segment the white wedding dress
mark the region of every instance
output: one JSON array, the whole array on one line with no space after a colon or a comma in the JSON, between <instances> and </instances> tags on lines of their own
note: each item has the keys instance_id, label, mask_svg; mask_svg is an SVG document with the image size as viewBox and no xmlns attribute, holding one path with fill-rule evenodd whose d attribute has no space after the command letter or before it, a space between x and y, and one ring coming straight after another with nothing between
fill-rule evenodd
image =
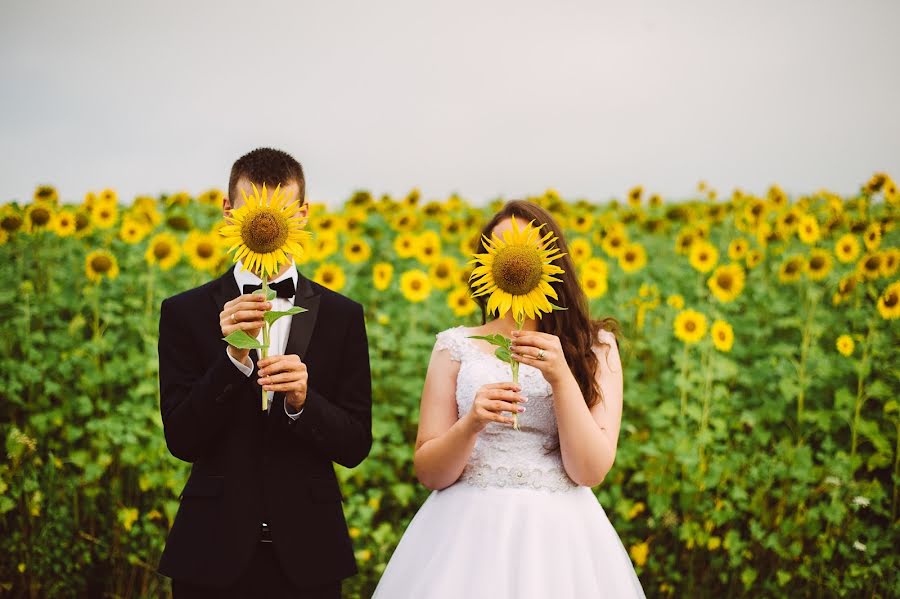
<instances>
[{"instance_id":1,"label":"white wedding dress","mask_svg":"<svg viewBox=\"0 0 900 599\"><path fill-rule=\"evenodd\" d=\"M410 523L385 570L373 597L379 599L549 599L626 598L645 596L625 548L590 488L576 485L564 471L559 450L548 452L557 442L558 434L550 386L538 369L527 365L520 365L520 385L528 400L526 412L518 414L520 431L492 422L482 431L460 479L449 487L431 494ZM452 359L460 362L456 393L459 417L470 411L477 389L485 384L511 380L510 366L475 345L467 328L457 327L438 333L435 350L448 350Z\"/></svg>"}]
</instances>

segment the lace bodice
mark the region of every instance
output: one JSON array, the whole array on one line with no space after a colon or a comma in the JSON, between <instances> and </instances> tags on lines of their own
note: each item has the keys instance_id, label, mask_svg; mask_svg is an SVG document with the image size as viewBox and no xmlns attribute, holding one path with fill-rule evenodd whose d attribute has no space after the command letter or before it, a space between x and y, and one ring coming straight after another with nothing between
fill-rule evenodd
<instances>
[{"instance_id":1,"label":"lace bodice","mask_svg":"<svg viewBox=\"0 0 900 599\"><path fill-rule=\"evenodd\" d=\"M520 392L530 400L524 404L527 411L518 415L518 432L506 424L490 423L481 432L459 482L481 486L522 487L551 491L571 490L577 486L567 475L563 467L558 447L552 451L547 450L558 445L558 432L552 397L552 389L539 370L529 365L521 364L519 374ZM462 417L470 411L477 391L482 385L513 380L510 365L480 349L475 340L467 338L473 333L467 328L460 326L438 333L435 350L447 350L453 360L460 362L456 385L457 416Z\"/></svg>"}]
</instances>

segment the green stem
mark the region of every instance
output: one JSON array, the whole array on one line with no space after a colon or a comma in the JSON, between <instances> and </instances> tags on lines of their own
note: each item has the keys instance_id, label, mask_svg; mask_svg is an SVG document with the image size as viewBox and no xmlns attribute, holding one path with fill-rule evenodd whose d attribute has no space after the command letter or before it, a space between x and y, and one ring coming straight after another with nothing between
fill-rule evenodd
<instances>
[{"instance_id":1,"label":"green stem","mask_svg":"<svg viewBox=\"0 0 900 599\"><path fill-rule=\"evenodd\" d=\"M262 332L263 332L263 345L261 349L261 357L263 360L267 358L270 341L270 337L269 322L264 321ZM261 391L262 411L267 411L267 392L263 386ZM268 277L264 275L263 280L262 291L265 297L268 298L269 292Z\"/></svg>"},{"instance_id":2,"label":"green stem","mask_svg":"<svg viewBox=\"0 0 900 599\"><path fill-rule=\"evenodd\" d=\"M809 289L805 287L804 300L804 309L806 316L802 331L801 350L800 361L798 367L798 378L799 388L797 400L797 445L802 444L802 420L804 405L806 385L806 368L809 351L812 343L812 325L815 309L816 302L811 302L809 296Z\"/></svg>"},{"instance_id":3,"label":"green stem","mask_svg":"<svg viewBox=\"0 0 900 599\"><path fill-rule=\"evenodd\" d=\"M688 346L686 342L683 345L682 365L681 374L682 381L681 398L681 413L682 421L686 417L687 405L687 387L686 380L687 376L688 354Z\"/></svg>"},{"instance_id":4,"label":"green stem","mask_svg":"<svg viewBox=\"0 0 900 599\"><path fill-rule=\"evenodd\" d=\"M704 357L704 363L705 376L703 394L703 408L701 420L700 435L699 457L700 461L700 473L704 474L706 471L704 435L708 426L711 398L712 373L711 362L711 348L707 345Z\"/></svg>"},{"instance_id":5,"label":"green stem","mask_svg":"<svg viewBox=\"0 0 900 599\"><path fill-rule=\"evenodd\" d=\"M510 363L512 374L512 380L513 384L518 384L519 380L519 370L520 364L518 361L512 360ZM513 414L513 430L519 430L518 425L518 421L517 414L515 411ZM521 321L516 321L517 326L517 330L522 330L524 323L524 319Z\"/></svg>"},{"instance_id":6,"label":"green stem","mask_svg":"<svg viewBox=\"0 0 900 599\"><path fill-rule=\"evenodd\" d=\"M857 392L854 409L854 416L851 429L851 465L855 457L858 440L857 431L862 407L865 402L864 389L864 384L865 380L864 373L869 357L869 352L873 327L871 319L868 324L867 334L864 342L863 353L857 372Z\"/></svg>"}]
</instances>

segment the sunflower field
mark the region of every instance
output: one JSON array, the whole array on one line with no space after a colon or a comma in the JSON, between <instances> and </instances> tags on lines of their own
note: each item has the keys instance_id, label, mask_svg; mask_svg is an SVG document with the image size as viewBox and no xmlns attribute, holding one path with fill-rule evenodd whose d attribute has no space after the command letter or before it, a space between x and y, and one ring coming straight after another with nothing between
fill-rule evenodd
<instances>
[{"instance_id":1,"label":"sunflower field","mask_svg":"<svg viewBox=\"0 0 900 599\"><path fill-rule=\"evenodd\" d=\"M900 193L891 177L877 173L848 198L825 191L790 199L777 185L758 195L735 190L727 199L702 183L693 196L675 202L634 187L624 198L600 203L564 199L551 190L530 199L550 210L561 223L594 316L619 319L625 378L624 418L615 467L595 492L628 550L649 597L900 597L900 360L900 282L898 278ZM169 583L154 571L190 466L167 453L158 409L157 338L160 300L215 277L230 266L221 239L221 191L120 200L112 189L90 194L76 203L46 185L30 201L0 206L0 362L0 433L7 453L0 466L0 593L13 597L166 597ZM374 390L372 454L360 467L338 471L361 573L344 583L346 597L368 597L410 518L428 494L413 476L412 459L421 386L436 332L455 325L481 323L466 286L476 232L502 202L477 207L458 197L426 202L416 190L401 198L357 192L337 210L313 203L306 250L297 263L307 276L362 303L366 309Z\"/></svg>"}]
</instances>

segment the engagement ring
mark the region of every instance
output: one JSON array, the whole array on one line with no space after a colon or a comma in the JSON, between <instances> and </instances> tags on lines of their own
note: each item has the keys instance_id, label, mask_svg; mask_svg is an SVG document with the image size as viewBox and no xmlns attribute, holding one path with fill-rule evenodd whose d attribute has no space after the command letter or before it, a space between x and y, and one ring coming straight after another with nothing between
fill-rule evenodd
<instances>
[{"instance_id":1,"label":"engagement ring","mask_svg":"<svg viewBox=\"0 0 900 599\"><path fill-rule=\"evenodd\" d=\"M540 360L544 360L545 353L543 349L540 349L537 355L537 359Z\"/></svg>"}]
</instances>

